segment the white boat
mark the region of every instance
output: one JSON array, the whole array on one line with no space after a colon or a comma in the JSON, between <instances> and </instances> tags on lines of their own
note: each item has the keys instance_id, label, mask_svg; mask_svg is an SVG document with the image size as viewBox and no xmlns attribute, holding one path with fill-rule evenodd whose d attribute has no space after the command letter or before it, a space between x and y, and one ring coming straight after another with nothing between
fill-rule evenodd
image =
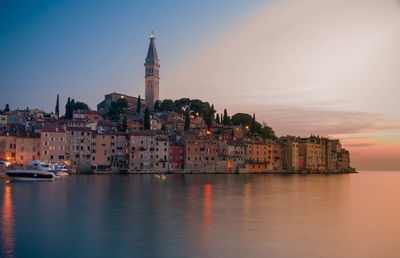
<instances>
[{"instance_id":1,"label":"white boat","mask_svg":"<svg viewBox=\"0 0 400 258\"><path fill-rule=\"evenodd\" d=\"M54 165L54 171L55 171L57 176L68 176L70 175L70 171L63 165Z\"/></svg>"},{"instance_id":2,"label":"white boat","mask_svg":"<svg viewBox=\"0 0 400 258\"><path fill-rule=\"evenodd\" d=\"M23 181L41 181L54 180L56 177L55 173L51 169L49 165L49 164L39 161L35 160L35 161L28 163L32 166L30 166L26 169L18 169L6 171L4 173L9 177L14 180Z\"/></svg>"}]
</instances>

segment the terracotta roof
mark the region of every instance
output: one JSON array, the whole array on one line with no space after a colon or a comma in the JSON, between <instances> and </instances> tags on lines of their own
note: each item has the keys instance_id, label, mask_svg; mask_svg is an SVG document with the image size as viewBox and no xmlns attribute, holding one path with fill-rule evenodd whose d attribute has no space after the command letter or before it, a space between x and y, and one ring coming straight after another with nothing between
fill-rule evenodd
<instances>
[{"instance_id":1,"label":"terracotta roof","mask_svg":"<svg viewBox=\"0 0 400 258\"><path fill-rule=\"evenodd\" d=\"M67 127L67 131L91 131L91 128L89 127Z\"/></svg>"},{"instance_id":2,"label":"terracotta roof","mask_svg":"<svg viewBox=\"0 0 400 258\"><path fill-rule=\"evenodd\" d=\"M58 126L51 126L48 125L44 126L41 130L41 132L53 132L64 133L65 131L64 127Z\"/></svg>"}]
</instances>

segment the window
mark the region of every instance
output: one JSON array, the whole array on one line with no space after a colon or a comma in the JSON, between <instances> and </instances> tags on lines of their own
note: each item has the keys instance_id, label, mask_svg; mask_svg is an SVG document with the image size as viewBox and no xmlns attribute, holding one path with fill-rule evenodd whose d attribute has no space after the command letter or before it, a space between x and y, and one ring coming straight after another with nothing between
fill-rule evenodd
<instances>
[{"instance_id":1,"label":"window","mask_svg":"<svg viewBox=\"0 0 400 258\"><path fill-rule=\"evenodd\" d=\"M21 155L20 158L22 160L25 158Z\"/></svg>"}]
</instances>

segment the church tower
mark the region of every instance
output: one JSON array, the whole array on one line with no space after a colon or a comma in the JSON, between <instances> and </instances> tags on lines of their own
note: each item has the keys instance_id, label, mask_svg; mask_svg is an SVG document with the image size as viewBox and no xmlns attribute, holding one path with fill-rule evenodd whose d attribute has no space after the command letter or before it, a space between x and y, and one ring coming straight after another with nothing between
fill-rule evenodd
<instances>
[{"instance_id":1,"label":"church tower","mask_svg":"<svg viewBox=\"0 0 400 258\"><path fill-rule=\"evenodd\" d=\"M155 44L154 32L151 33L150 44L148 50L147 56L145 60L145 96L146 106L149 110L153 110L155 102L159 99L159 71L160 67Z\"/></svg>"}]
</instances>

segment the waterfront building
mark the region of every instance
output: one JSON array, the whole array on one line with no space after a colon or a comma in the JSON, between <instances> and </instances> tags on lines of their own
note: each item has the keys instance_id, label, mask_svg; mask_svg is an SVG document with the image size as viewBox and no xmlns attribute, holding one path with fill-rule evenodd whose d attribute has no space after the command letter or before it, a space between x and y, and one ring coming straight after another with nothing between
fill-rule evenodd
<instances>
[{"instance_id":1,"label":"waterfront building","mask_svg":"<svg viewBox=\"0 0 400 258\"><path fill-rule=\"evenodd\" d=\"M169 171L168 161L170 144L168 138L164 135L157 135L155 138L155 148L154 152L155 158L155 164L153 164L154 171L157 172L165 172Z\"/></svg>"},{"instance_id":2,"label":"waterfront building","mask_svg":"<svg viewBox=\"0 0 400 258\"><path fill-rule=\"evenodd\" d=\"M224 154L227 159L227 172L232 173L244 173L248 172L248 169L246 165L247 157L247 144L241 141L229 140L220 140L219 142L219 146L220 152Z\"/></svg>"},{"instance_id":3,"label":"waterfront building","mask_svg":"<svg viewBox=\"0 0 400 258\"><path fill-rule=\"evenodd\" d=\"M62 163L67 161L67 157L66 153L68 153L68 149L67 136L65 129L65 127L59 126L46 126L42 128L40 136L41 156L42 160L46 162L57 163Z\"/></svg>"},{"instance_id":4,"label":"waterfront building","mask_svg":"<svg viewBox=\"0 0 400 258\"><path fill-rule=\"evenodd\" d=\"M271 170L272 164L272 154L273 148L271 143L265 142L258 140L252 140L247 143L248 167L248 172L253 173L266 172L270 170Z\"/></svg>"},{"instance_id":5,"label":"waterfront building","mask_svg":"<svg viewBox=\"0 0 400 258\"><path fill-rule=\"evenodd\" d=\"M207 173L226 172L219 169L218 168L217 160L224 160L223 156L219 157L219 142L218 138L211 136L201 136L197 137L187 137L185 140L185 168L187 172L194 173Z\"/></svg>"},{"instance_id":6,"label":"waterfront building","mask_svg":"<svg viewBox=\"0 0 400 258\"><path fill-rule=\"evenodd\" d=\"M93 135L92 133L91 148L91 165L96 165L98 170L107 170L111 169L111 136L110 134L102 133L94 133Z\"/></svg>"},{"instance_id":7,"label":"waterfront building","mask_svg":"<svg viewBox=\"0 0 400 258\"><path fill-rule=\"evenodd\" d=\"M349 170L350 168L350 155L348 151L344 149L342 149L338 152L337 159L337 163L338 171L343 172L345 172Z\"/></svg>"},{"instance_id":8,"label":"waterfront building","mask_svg":"<svg viewBox=\"0 0 400 258\"><path fill-rule=\"evenodd\" d=\"M1 132L0 135L0 160L3 161L9 162L11 164L15 164L16 162L16 134L14 133L7 132L5 133Z\"/></svg>"},{"instance_id":9,"label":"waterfront building","mask_svg":"<svg viewBox=\"0 0 400 258\"><path fill-rule=\"evenodd\" d=\"M68 150L69 151L67 156L71 163L71 165L81 172L86 172L90 171L91 163L91 150L92 132L90 128L86 127L66 127L67 136Z\"/></svg>"},{"instance_id":10,"label":"waterfront building","mask_svg":"<svg viewBox=\"0 0 400 258\"><path fill-rule=\"evenodd\" d=\"M329 140L327 141L327 145L326 152L327 150L326 157L326 165L327 169L329 172L333 172L338 170L338 154L341 150L342 149L341 144L339 140Z\"/></svg>"},{"instance_id":11,"label":"waterfront building","mask_svg":"<svg viewBox=\"0 0 400 258\"><path fill-rule=\"evenodd\" d=\"M168 158L170 170L175 171L183 170L184 168L184 162L185 154L184 156L185 147L181 145L170 145L169 148L169 160Z\"/></svg>"},{"instance_id":12,"label":"waterfront building","mask_svg":"<svg viewBox=\"0 0 400 258\"><path fill-rule=\"evenodd\" d=\"M128 150L129 140L126 133L125 132L115 131L109 131L105 133L111 135L110 139L111 141L110 147L111 145L111 167L115 169L128 169L129 165L129 161Z\"/></svg>"},{"instance_id":13,"label":"waterfront building","mask_svg":"<svg viewBox=\"0 0 400 258\"><path fill-rule=\"evenodd\" d=\"M146 172L153 172L156 158L154 153L156 144L155 138L156 134L155 131L147 130L143 130L134 132L136 131L130 133L129 156L129 171Z\"/></svg>"},{"instance_id":14,"label":"waterfront building","mask_svg":"<svg viewBox=\"0 0 400 258\"><path fill-rule=\"evenodd\" d=\"M272 147L271 162L269 169L269 170L276 171L282 171L283 165L283 151L281 143L273 142L271 144Z\"/></svg>"},{"instance_id":15,"label":"waterfront building","mask_svg":"<svg viewBox=\"0 0 400 258\"><path fill-rule=\"evenodd\" d=\"M40 159L41 155L40 156L41 150L41 139L40 134L30 133L31 134L26 134L20 135L16 137L16 164L23 167L27 167L29 163L35 160Z\"/></svg>"},{"instance_id":16,"label":"waterfront building","mask_svg":"<svg viewBox=\"0 0 400 258\"><path fill-rule=\"evenodd\" d=\"M160 79L159 74L160 66L158 57L155 44L155 39L152 31L150 39L150 42L144 66L145 66L145 98L146 106L149 110L153 110L155 102L159 100L159 81Z\"/></svg>"},{"instance_id":17,"label":"waterfront building","mask_svg":"<svg viewBox=\"0 0 400 258\"><path fill-rule=\"evenodd\" d=\"M324 164L323 153L324 151L322 147L320 139L314 136L312 136L308 138L301 138L299 144L299 155L304 157L304 165L307 170L311 172L316 172L320 170L322 164Z\"/></svg>"},{"instance_id":18,"label":"waterfront building","mask_svg":"<svg viewBox=\"0 0 400 258\"><path fill-rule=\"evenodd\" d=\"M297 137L289 136L285 136L287 137L282 137L279 139L281 143L282 149L282 159L283 157L282 165L283 169L290 172L295 172L299 171L300 167L299 154L299 140Z\"/></svg>"}]
</instances>

